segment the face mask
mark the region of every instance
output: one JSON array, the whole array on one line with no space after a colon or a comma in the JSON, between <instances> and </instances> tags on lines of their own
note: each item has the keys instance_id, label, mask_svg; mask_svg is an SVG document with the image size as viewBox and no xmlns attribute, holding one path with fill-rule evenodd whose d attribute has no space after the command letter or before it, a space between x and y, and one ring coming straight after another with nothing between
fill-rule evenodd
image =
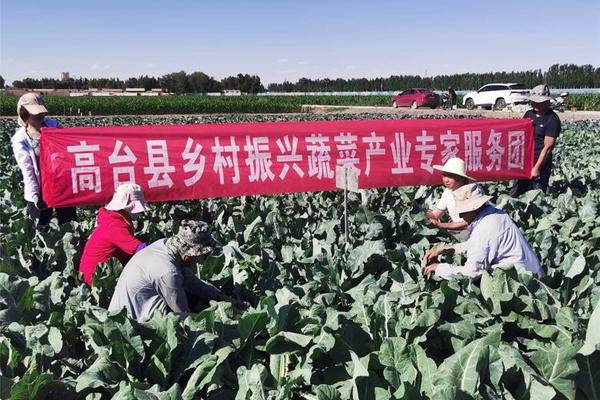
<instances>
[{"instance_id":1,"label":"face mask","mask_svg":"<svg viewBox=\"0 0 600 400\"><path fill-rule=\"evenodd\" d=\"M27 125L26 130L27 134L34 139L38 139L40 138L41 134L40 130L36 127L32 125Z\"/></svg>"},{"instance_id":2,"label":"face mask","mask_svg":"<svg viewBox=\"0 0 600 400\"><path fill-rule=\"evenodd\" d=\"M129 219L133 221L138 219L138 214L130 213L128 210L124 209L121 211L124 212L129 218Z\"/></svg>"}]
</instances>

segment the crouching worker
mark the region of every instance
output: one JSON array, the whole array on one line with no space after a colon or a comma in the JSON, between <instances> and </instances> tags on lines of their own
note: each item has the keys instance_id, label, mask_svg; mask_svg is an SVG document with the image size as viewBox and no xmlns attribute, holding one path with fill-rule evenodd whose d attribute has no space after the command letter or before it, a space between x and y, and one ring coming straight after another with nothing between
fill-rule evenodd
<instances>
[{"instance_id":1,"label":"crouching worker","mask_svg":"<svg viewBox=\"0 0 600 400\"><path fill-rule=\"evenodd\" d=\"M97 265L107 261L112 257L117 257L124 266L134 254L147 245L134 236L134 229L132 220L140 213L147 211L148 207L144 199L142 189L138 184L128 183L119 186L115 192L111 201L104 207L99 209L96 227L85 244L79 268L85 282L90 285L92 284L92 277L96 270Z\"/></svg>"},{"instance_id":2,"label":"crouching worker","mask_svg":"<svg viewBox=\"0 0 600 400\"><path fill-rule=\"evenodd\" d=\"M198 279L190 268L203 256L213 251L218 244L210 234L208 224L201 221L183 220L176 236L156 241L132 257L123 270L119 278L108 310L119 310L125 307L130 317L138 321L149 318L156 312L165 315L170 311L185 317L199 310L211 300L228 301L237 309L245 309L244 303L229 297L214 287Z\"/></svg>"},{"instance_id":3,"label":"crouching worker","mask_svg":"<svg viewBox=\"0 0 600 400\"><path fill-rule=\"evenodd\" d=\"M467 223L471 229L471 235L467 241L453 245L441 245L427 251L422 261L425 266L423 271L425 275L435 274L446 279L459 274L473 278L479 278L483 270L490 272L497 267L507 265L518 265L539 276L545 275L536 255L519 229L508 215L503 211L487 204L491 197L482 194L473 183L461 187L453 192L455 203L455 210ZM445 263L431 263L443 250L451 250L466 255L466 262L464 266L457 266Z\"/></svg>"}]
</instances>

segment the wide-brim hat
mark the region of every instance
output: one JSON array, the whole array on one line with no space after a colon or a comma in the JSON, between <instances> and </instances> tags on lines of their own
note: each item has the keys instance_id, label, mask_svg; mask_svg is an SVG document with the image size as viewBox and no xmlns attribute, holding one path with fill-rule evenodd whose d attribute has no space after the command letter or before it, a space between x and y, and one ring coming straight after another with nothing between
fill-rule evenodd
<instances>
[{"instance_id":1,"label":"wide-brim hat","mask_svg":"<svg viewBox=\"0 0 600 400\"><path fill-rule=\"evenodd\" d=\"M186 255L191 257L204 255L212 252L221 246L219 242L211 235L209 224L203 221L183 220L181 223L177 234L168 239L168 246L179 252L180 255Z\"/></svg>"},{"instance_id":2,"label":"wide-brim hat","mask_svg":"<svg viewBox=\"0 0 600 400\"><path fill-rule=\"evenodd\" d=\"M17 105L17 113L18 119L17 121L20 126L27 126L20 116L21 108L25 108L29 114L33 115L46 114L49 112L44 105L42 97L40 95L33 93L26 93L19 98Z\"/></svg>"},{"instance_id":3,"label":"wide-brim hat","mask_svg":"<svg viewBox=\"0 0 600 400\"><path fill-rule=\"evenodd\" d=\"M145 200L141 186L133 183L127 183L119 186L115 192L112 199L105 207L107 210L118 211L125 211L131 214L135 214L147 211L148 210L148 206Z\"/></svg>"},{"instance_id":4,"label":"wide-brim hat","mask_svg":"<svg viewBox=\"0 0 600 400\"><path fill-rule=\"evenodd\" d=\"M457 189L452 192L455 202L455 213L458 214L469 212L477 210L487 203L492 197L482 193L477 184L468 184Z\"/></svg>"},{"instance_id":5,"label":"wide-brim hat","mask_svg":"<svg viewBox=\"0 0 600 400\"><path fill-rule=\"evenodd\" d=\"M533 94L528 97L528 99L529 101L535 103L543 103L549 101L551 101L552 98L549 96L538 94Z\"/></svg>"},{"instance_id":6,"label":"wide-brim hat","mask_svg":"<svg viewBox=\"0 0 600 400\"><path fill-rule=\"evenodd\" d=\"M443 166L439 165L432 165L433 169L444 172L460 176L472 181L475 181L475 179L467 175L466 176L465 165L464 160L458 157L454 157L447 160Z\"/></svg>"},{"instance_id":7,"label":"wide-brim hat","mask_svg":"<svg viewBox=\"0 0 600 400\"><path fill-rule=\"evenodd\" d=\"M531 89L530 94L531 95L535 95L550 96L550 90L548 86L544 84L540 84Z\"/></svg>"}]
</instances>

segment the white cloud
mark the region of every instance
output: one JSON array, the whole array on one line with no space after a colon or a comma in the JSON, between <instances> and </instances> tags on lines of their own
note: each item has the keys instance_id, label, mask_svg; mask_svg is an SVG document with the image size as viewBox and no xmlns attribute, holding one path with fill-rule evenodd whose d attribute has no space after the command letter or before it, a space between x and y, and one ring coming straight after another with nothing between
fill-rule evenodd
<instances>
[{"instance_id":1,"label":"white cloud","mask_svg":"<svg viewBox=\"0 0 600 400\"><path fill-rule=\"evenodd\" d=\"M49 77L52 75L51 72L42 70L30 70L25 72L26 77Z\"/></svg>"},{"instance_id":2,"label":"white cloud","mask_svg":"<svg viewBox=\"0 0 600 400\"><path fill-rule=\"evenodd\" d=\"M278 63L288 63L289 61L289 59L287 58L280 58L278 61Z\"/></svg>"},{"instance_id":3,"label":"white cloud","mask_svg":"<svg viewBox=\"0 0 600 400\"><path fill-rule=\"evenodd\" d=\"M297 70L293 69L290 69L286 70L280 70L275 72L279 75L285 75L294 74L298 72Z\"/></svg>"},{"instance_id":4,"label":"white cloud","mask_svg":"<svg viewBox=\"0 0 600 400\"><path fill-rule=\"evenodd\" d=\"M111 69L111 66L109 65L100 65L96 63L94 63L90 68L90 69L95 70L106 70Z\"/></svg>"},{"instance_id":5,"label":"white cloud","mask_svg":"<svg viewBox=\"0 0 600 400\"><path fill-rule=\"evenodd\" d=\"M306 61L298 61L297 64L300 65L307 65L310 63Z\"/></svg>"}]
</instances>

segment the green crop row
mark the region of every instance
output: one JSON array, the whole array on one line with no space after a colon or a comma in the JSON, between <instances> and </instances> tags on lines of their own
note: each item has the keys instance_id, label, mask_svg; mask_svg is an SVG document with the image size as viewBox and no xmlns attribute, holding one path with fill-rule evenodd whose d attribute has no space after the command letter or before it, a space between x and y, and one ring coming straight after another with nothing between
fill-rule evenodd
<instances>
[{"instance_id":1,"label":"green crop row","mask_svg":"<svg viewBox=\"0 0 600 400\"><path fill-rule=\"evenodd\" d=\"M569 98L567 104L567 109L573 109L589 111L600 111L600 94L590 94L572 94Z\"/></svg>"},{"instance_id":2,"label":"green crop row","mask_svg":"<svg viewBox=\"0 0 600 400\"><path fill-rule=\"evenodd\" d=\"M107 97L69 97L49 96L45 97L45 104L53 115L153 115L178 114L217 114L262 113L274 114L285 113L300 113L303 104L319 105L348 106L391 106L391 96L384 96L374 95L372 96L250 96L228 97L188 96L126 97L113 96ZM600 94L572 94L568 101L567 109L575 108L579 110L600 110ZM15 116L17 96L0 96L0 116ZM462 108L462 98L458 98L458 105Z\"/></svg>"},{"instance_id":3,"label":"green crop row","mask_svg":"<svg viewBox=\"0 0 600 400\"><path fill-rule=\"evenodd\" d=\"M69 97L47 96L44 100L51 113L57 115L138 115L161 114L200 114L229 113L300 113L302 104L327 104L345 106L390 106L390 96L251 96L227 97L185 96L134 97L120 97L116 96L106 97ZM11 116L15 114L17 97L13 96L1 96L0 101L0 115Z\"/></svg>"}]
</instances>

